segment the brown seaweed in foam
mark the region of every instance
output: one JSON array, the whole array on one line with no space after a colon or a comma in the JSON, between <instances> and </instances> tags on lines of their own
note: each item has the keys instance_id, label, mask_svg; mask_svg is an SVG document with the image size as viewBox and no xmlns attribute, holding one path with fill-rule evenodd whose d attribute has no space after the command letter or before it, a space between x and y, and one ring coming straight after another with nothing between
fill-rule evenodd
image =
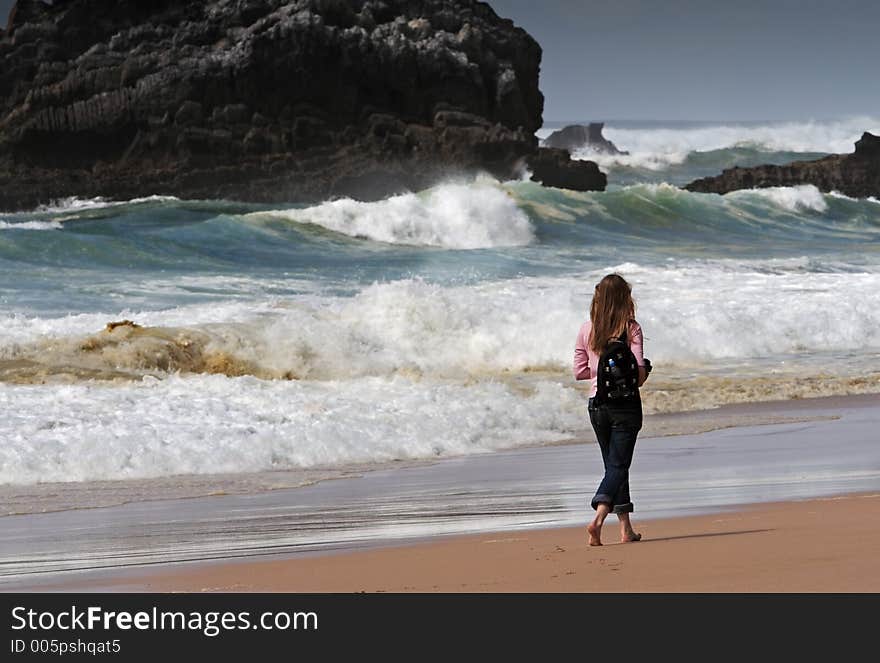
<instances>
[{"instance_id":1,"label":"brown seaweed in foam","mask_svg":"<svg viewBox=\"0 0 880 663\"><path fill-rule=\"evenodd\" d=\"M125 320L109 322L105 327L105 331L110 332L119 327L141 328L141 325L139 325L130 320L126 319Z\"/></svg>"}]
</instances>

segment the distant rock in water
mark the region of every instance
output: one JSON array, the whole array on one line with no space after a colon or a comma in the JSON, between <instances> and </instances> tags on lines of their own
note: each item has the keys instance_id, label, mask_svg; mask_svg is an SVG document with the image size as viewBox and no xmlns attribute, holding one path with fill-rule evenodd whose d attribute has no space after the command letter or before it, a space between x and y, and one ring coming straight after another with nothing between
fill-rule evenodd
<instances>
[{"instance_id":1,"label":"distant rock in water","mask_svg":"<svg viewBox=\"0 0 880 663\"><path fill-rule=\"evenodd\" d=\"M571 152L578 149L589 148L597 152L619 155L628 155L629 152L620 150L609 140L601 134L605 123L591 123L586 126L580 125L570 125L552 133L543 141L543 145L547 147L565 149Z\"/></svg>"},{"instance_id":2,"label":"distant rock in water","mask_svg":"<svg viewBox=\"0 0 880 663\"><path fill-rule=\"evenodd\" d=\"M370 200L401 191L422 189L448 176L486 171L499 178L513 177L526 159L545 159L534 133L542 124L543 97L537 85L542 49L527 33L476 0L295 0L207 0L200 2L117 0L19 0L0 39L0 209L20 209L67 196L125 199L150 194L272 202L320 200L341 195ZM564 173L563 180L573 186L591 186L595 180ZM546 172L543 184L556 185L556 170Z\"/></svg>"},{"instance_id":3,"label":"distant rock in water","mask_svg":"<svg viewBox=\"0 0 880 663\"><path fill-rule=\"evenodd\" d=\"M748 168L736 167L724 170L720 175L696 180L686 185L688 191L722 194L740 189L788 186L811 184L826 192L837 191L851 197L859 198L880 195L880 138L866 131L855 144L855 153L843 155L833 155L812 161L799 161L784 165L765 165Z\"/></svg>"},{"instance_id":4,"label":"distant rock in water","mask_svg":"<svg viewBox=\"0 0 880 663\"><path fill-rule=\"evenodd\" d=\"M572 160L568 151L556 148L543 148L528 159L528 165L532 173L531 179L540 182L552 181L556 187L582 191L593 190L604 190L607 184L607 176L601 172L595 162L584 160Z\"/></svg>"}]
</instances>

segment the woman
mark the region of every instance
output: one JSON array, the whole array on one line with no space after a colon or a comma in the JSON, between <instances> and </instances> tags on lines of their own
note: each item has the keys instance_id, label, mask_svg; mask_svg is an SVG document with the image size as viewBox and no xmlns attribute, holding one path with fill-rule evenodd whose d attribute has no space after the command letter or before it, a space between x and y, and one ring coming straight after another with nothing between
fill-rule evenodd
<instances>
[{"instance_id":1,"label":"woman","mask_svg":"<svg viewBox=\"0 0 880 663\"><path fill-rule=\"evenodd\" d=\"M618 274L608 274L597 284L590 308L590 319L583 324L577 336L574 358L574 375L577 380L590 379L592 383L588 407L590 419L601 450L605 473L591 504L596 513L588 528L590 546L601 546L601 531L605 519L612 510L619 518L621 541L625 543L639 541L642 536L633 530L630 518L633 507L629 492L629 470L638 433L642 425L642 408L637 389L634 398L622 403L608 402L596 403L597 384L596 375L599 359L608 343L616 338L625 338L638 363L638 386L642 385L647 377L646 361L644 357L642 328L635 319L635 307L628 282Z\"/></svg>"}]
</instances>

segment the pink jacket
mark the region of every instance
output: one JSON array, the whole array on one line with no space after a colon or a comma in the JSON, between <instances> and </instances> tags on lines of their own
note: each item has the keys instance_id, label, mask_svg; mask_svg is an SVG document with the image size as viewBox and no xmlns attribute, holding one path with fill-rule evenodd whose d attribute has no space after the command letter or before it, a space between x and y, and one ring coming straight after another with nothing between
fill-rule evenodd
<instances>
[{"instance_id":1,"label":"pink jacket","mask_svg":"<svg viewBox=\"0 0 880 663\"><path fill-rule=\"evenodd\" d=\"M575 346L573 372L576 380L591 379L590 397L595 396L597 390L596 377L591 367L597 366L599 357L589 346L589 337L591 329L591 322L589 318L581 327L578 333ZM643 333L638 321L630 320L628 330L628 338L630 346L639 366L644 366Z\"/></svg>"}]
</instances>

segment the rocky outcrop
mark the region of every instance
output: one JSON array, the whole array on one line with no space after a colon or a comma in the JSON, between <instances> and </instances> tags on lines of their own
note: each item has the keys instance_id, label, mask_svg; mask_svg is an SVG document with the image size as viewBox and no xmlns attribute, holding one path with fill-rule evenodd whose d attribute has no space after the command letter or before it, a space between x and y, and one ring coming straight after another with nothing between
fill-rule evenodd
<instances>
[{"instance_id":1,"label":"rocky outcrop","mask_svg":"<svg viewBox=\"0 0 880 663\"><path fill-rule=\"evenodd\" d=\"M531 172L531 180L541 182L553 182L556 187L582 191L597 190L604 190L607 184L607 176L601 172L595 162L583 160L572 160L568 151L556 148L542 148L534 155L528 159L528 166Z\"/></svg>"},{"instance_id":2,"label":"rocky outcrop","mask_svg":"<svg viewBox=\"0 0 880 663\"><path fill-rule=\"evenodd\" d=\"M570 125L552 133L543 141L543 145L548 147L565 149L570 151L587 148L599 153L619 155L628 155L629 152L619 150L614 143L604 137L602 133L605 123L590 123L586 126L580 125Z\"/></svg>"},{"instance_id":3,"label":"rocky outcrop","mask_svg":"<svg viewBox=\"0 0 880 663\"><path fill-rule=\"evenodd\" d=\"M19 0L0 42L0 209L18 209L70 195L124 198L158 193L190 198L222 198L255 201L314 201L341 194L370 200L403 190L421 189L448 175L484 171L504 179L515 175L524 160L540 154L534 133L542 124L543 97L538 88L541 48L527 33L476 0L208 0L197 2L118 0Z\"/></svg>"},{"instance_id":4,"label":"rocky outcrop","mask_svg":"<svg viewBox=\"0 0 880 663\"><path fill-rule=\"evenodd\" d=\"M799 161L784 165L765 165L748 168L735 167L724 171L718 176L702 178L687 184L685 188L690 191L721 194L740 189L757 188L811 184L825 192L836 191L851 197L880 196L880 137L865 132L855 144L855 153L844 155L833 155L812 161Z\"/></svg>"}]
</instances>

